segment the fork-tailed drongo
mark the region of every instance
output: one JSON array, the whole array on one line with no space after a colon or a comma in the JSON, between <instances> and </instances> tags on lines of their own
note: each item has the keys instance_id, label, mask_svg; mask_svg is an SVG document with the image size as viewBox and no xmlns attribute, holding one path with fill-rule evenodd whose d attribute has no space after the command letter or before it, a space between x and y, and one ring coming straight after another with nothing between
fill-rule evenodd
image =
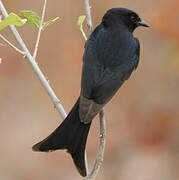
<instances>
[{"instance_id":1,"label":"fork-tailed drongo","mask_svg":"<svg viewBox=\"0 0 179 180\"><path fill-rule=\"evenodd\" d=\"M92 119L101 111L103 107L113 96L121 86L130 76L133 71L137 68L139 60L140 48L139 40L133 36L133 31L139 26L143 26L147 27L149 26L146 22L142 21L136 13L128 9L122 8L112 8L106 12L102 19L101 23L97 26L88 39L85 45L85 49L83 59L83 64L80 96L71 111L66 118L52 134L42 141L33 146L33 150L46 152L61 149L67 149L67 152L70 153L79 172L82 176L86 176L85 157L85 150L86 142Z\"/></svg>"}]
</instances>

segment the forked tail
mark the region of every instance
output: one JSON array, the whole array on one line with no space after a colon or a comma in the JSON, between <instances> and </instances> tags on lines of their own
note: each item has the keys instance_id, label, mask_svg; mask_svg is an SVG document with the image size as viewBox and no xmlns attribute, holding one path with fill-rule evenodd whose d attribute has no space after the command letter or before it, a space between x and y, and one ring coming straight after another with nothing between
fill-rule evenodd
<instances>
[{"instance_id":1,"label":"forked tail","mask_svg":"<svg viewBox=\"0 0 179 180\"><path fill-rule=\"evenodd\" d=\"M87 172L86 173L85 158L85 150L87 138L89 131L91 123L87 124L85 124L80 121L78 109L79 109L79 98L71 111L66 118L55 131L46 138L40 142L34 145L32 148L35 151L40 151L45 152L52 151L60 149L67 149L67 152L71 154L72 157L76 167L82 176L86 176Z\"/></svg>"}]
</instances>

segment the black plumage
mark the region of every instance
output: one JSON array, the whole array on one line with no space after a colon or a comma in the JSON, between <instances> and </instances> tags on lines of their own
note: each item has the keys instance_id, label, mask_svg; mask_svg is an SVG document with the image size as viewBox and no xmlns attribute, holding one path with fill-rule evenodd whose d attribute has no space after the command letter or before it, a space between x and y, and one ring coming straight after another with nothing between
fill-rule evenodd
<instances>
[{"instance_id":1,"label":"black plumage","mask_svg":"<svg viewBox=\"0 0 179 180\"><path fill-rule=\"evenodd\" d=\"M80 96L68 116L52 134L42 141L33 146L33 150L38 151L43 151L45 152L60 149L66 149L70 153L79 172L82 176L86 176L85 157L85 150L86 142L92 119L101 111L103 107L113 96L121 86L130 76L133 71L137 68L140 54L140 47L139 40L133 36L133 32L137 26L144 26L148 27L148 24L141 20L139 16L133 11L123 8L114 8L107 11L107 12L103 17L101 24L97 26L88 39L85 45L85 50L83 58L83 65Z\"/></svg>"}]
</instances>

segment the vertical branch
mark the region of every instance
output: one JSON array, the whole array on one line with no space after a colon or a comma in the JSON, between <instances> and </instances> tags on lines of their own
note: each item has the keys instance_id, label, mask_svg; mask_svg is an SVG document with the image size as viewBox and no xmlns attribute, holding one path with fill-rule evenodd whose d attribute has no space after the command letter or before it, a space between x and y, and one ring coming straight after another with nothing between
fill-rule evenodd
<instances>
[{"instance_id":1,"label":"vertical branch","mask_svg":"<svg viewBox=\"0 0 179 180\"><path fill-rule=\"evenodd\" d=\"M88 27L88 28L90 35L93 29L92 20L91 16L91 12L89 2L89 0L84 0L84 4L86 16L86 19Z\"/></svg>"},{"instance_id":2,"label":"vertical branch","mask_svg":"<svg viewBox=\"0 0 179 180\"><path fill-rule=\"evenodd\" d=\"M88 175L87 180L91 180L95 179L95 178L97 175L102 164L103 160L104 153L105 147L106 130L106 122L104 114L104 111L102 110L99 115L100 123L100 143L96 158L93 168L90 174Z\"/></svg>"},{"instance_id":3,"label":"vertical branch","mask_svg":"<svg viewBox=\"0 0 179 180\"><path fill-rule=\"evenodd\" d=\"M96 158L93 168L90 174L89 173L86 179L87 180L92 180L96 178L94 177L96 177L98 173L100 168L103 161L104 152L105 148L105 144L106 130L106 122L104 114L104 110L102 110L99 115L100 123L100 143ZM92 22L91 13L90 9L89 0L84 0L84 3L86 15L86 19L88 27L89 33L90 35L92 32L93 27Z\"/></svg>"}]
</instances>

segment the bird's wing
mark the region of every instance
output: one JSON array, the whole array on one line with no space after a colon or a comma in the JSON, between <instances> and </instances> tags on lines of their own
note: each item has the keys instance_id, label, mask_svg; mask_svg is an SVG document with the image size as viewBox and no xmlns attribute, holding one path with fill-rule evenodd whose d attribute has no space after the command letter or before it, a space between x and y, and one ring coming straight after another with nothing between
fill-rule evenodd
<instances>
[{"instance_id":1,"label":"bird's wing","mask_svg":"<svg viewBox=\"0 0 179 180\"><path fill-rule=\"evenodd\" d=\"M129 53L126 55L125 53L125 59L121 59L122 63L120 64L113 65L105 68L97 84L92 90L91 96L94 101L99 104L104 104L108 102L113 96L121 86L130 76L134 69L136 69L138 65L140 53L140 45L138 39L134 38L133 37L133 41L131 43L127 53ZM119 53L116 57L122 58Z\"/></svg>"},{"instance_id":2,"label":"bird's wing","mask_svg":"<svg viewBox=\"0 0 179 180\"><path fill-rule=\"evenodd\" d=\"M82 78L81 81L81 90L80 99L79 112L80 120L85 123L89 123L99 112L102 108L105 105L99 104L97 104L92 98L91 100L91 95L92 91L96 86L99 81L101 73L102 75L103 69L103 68L98 60L98 54L96 45L96 36L98 36L99 32L103 31L99 25L93 32L90 36L85 45L85 50L83 58Z\"/></svg>"},{"instance_id":3,"label":"bird's wing","mask_svg":"<svg viewBox=\"0 0 179 180\"><path fill-rule=\"evenodd\" d=\"M126 80L129 78L133 70L136 69L138 64L140 51L139 42L136 38L131 38L126 44L126 39L122 38L119 42L118 39L111 41L109 37L103 30L99 29L96 33L98 37L93 37L87 41L84 54L83 61L82 84L80 106L80 117L81 121L86 122L90 122L91 120L101 109L112 97L117 91L124 82ZM123 42L123 45L119 44ZM98 41L95 40L98 38Z\"/></svg>"}]
</instances>

